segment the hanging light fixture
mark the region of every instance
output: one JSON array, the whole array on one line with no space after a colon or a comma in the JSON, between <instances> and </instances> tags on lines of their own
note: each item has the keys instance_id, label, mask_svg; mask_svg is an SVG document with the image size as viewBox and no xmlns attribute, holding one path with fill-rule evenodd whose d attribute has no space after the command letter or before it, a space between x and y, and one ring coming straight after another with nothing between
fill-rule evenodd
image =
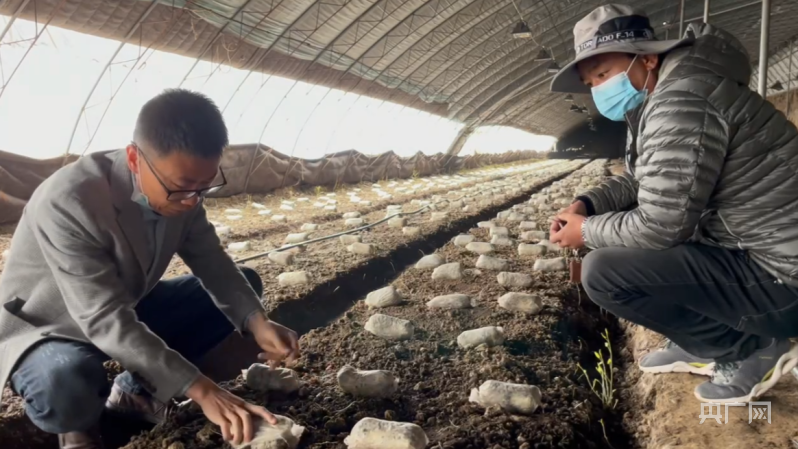
<instances>
[{"instance_id":1,"label":"hanging light fixture","mask_svg":"<svg viewBox=\"0 0 798 449\"><path fill-rule=\"evenodd\" d=\"M512 31L512 37L515 39L528 39L532 38L532 33L528 25L525 21L521 20L514 27Z\"/></svg>"},{"instance_id":2,"label":"hanging light fixture","mask_svg":"<svg viewBox=\"0 0 798 449\"><path fill-rule=\"evenodd\" d=\"M534 58L533 62L543 62L552 60L552 58L548 51L544 48L540 48L538 55Z\"/></svg>"},{"instance_id":3,"label":"hanging light fixture","mask_svg":"<svg viewBox=\"0 0 798 449\"><path fill-rule=\"evenodd\" d=\"M564 99L564 101L569 102L573 102L574 100L572 94L567 94Z\"/></svg>"},{"instance_id":4,"label":"hanging light fixture","mask_svg":"<svg viewBox=\"0 0 798 449\"><path fill-rule=\"evenodd\" d=\"M556 63L557 62L552 60L547 67L547 72L550 73L554 74L558 73L561 69L561 67Z\"/></svg>"},{"instance_id":5,"label":"hanging light fixture","mask_svg":"<svg viewBox=\"0 0 798 449\"><path fill-rule=\"evenodd\" d=\"M784 90L784 86L782 85L780 81L777 81L770 86L770 89L779 91Z\"/></svg>"},{"instance_id":6,"label":"hanging light fixture","mask_svg":"<svg viewBox=\"0 0 798 449\"><path fill-rule=\"evenodd\" d=\"M570 113L571 112L581 113L581 108L574 104L572 104L569 109Z\"/></svg>"},{"instance_id":7,"label":"hanging light fixture","mask_svg":"<svg viewBox=\"0 0 798 449\"><path fill-rule=\"evenodd\" d=\"M516 0L511 0L513 6L518 14L519 20L514 27L512 31L512 37L515 39L528 39L533 38L532 33L527 23L524 19L521 11L515 1Z\"/></svg>"}]
</instances>

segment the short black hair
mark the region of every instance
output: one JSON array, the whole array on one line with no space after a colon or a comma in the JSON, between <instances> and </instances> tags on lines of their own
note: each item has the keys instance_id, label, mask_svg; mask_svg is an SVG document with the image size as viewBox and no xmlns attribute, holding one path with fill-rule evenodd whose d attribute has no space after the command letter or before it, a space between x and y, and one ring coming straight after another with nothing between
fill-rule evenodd
<instances>
[{"instance_id":1,"label":"short black hair","mask_svg":"<svg viewBox=\"0 0 798 449\"><path fill-rule=\"evenodd\" d=\"M221 112L214 102L203 94L183 89L168 89L147 102L142 108L138 116L134 136L137 145L145 144L160 156L166 156L174 152L182 152L202 158L216 158L221 156L224 149L228 144L228 133Z\"/></svg>"}]
</instances>

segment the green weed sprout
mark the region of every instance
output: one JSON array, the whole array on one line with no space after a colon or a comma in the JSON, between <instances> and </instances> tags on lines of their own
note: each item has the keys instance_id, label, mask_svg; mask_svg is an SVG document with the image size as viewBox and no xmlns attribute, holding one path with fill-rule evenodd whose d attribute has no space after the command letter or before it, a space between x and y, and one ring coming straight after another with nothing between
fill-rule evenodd
<instances>
[{"instance_id":1,"label":"green weed sprout","mask_svg":"<svg viewBox=\"0 0 798 449\"><path fill-rule=\"evenodd\" d=\"M609 333L607 329L601 334L604 341L604 345L607 349L608 357L605 362L603 350L593 352L597 360L596 371L599 375L592 379L586 370L579 364L577 365L582 374L587 380L592 391L601 401L605 407L614 409L618 402L615 396L616 391L613 387L613 360L612 351Z\"/></svg>"}]
</instances>

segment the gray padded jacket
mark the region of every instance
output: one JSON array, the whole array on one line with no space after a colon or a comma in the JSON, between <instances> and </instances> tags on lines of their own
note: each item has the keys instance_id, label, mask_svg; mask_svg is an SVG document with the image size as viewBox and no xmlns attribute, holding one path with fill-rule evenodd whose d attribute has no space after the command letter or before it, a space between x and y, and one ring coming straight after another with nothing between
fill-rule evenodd
<instances>
[{"instance_id":1,"label":"gray padded jacket","mask_svg":"<svg viewBox=\"0 0 798 449\"><path fill-rule=\"evenodd\" d=\"M627 115L630 131L626 156L626 172L581 195L589 199L595 214L587 219L583 229L588 248L625 247L665 249L690 241L737 250L746 250L751 258L782 282L798 286L798 133L795 126L758 94L750 90L751 63L742 45L728 33L708 25L691 25L687 32L694 40L690 46L675 51L664 58L657 86L640 109Z\"/></svg>"}]
</instances>

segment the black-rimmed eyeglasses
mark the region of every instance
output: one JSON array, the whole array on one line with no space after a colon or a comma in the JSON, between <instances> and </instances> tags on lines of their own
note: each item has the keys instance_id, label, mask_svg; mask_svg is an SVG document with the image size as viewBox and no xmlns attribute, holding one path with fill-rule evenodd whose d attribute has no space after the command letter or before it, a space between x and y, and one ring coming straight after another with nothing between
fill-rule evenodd
<instances>
[{"instance_id":1,"label":"black-rimmed eyeglasses","mask_svg":"<svg viewBox=\"0 0 798 449\"><path fill-rule=\"evenodd\" d=\"M221 190L227 183L224 173L221 167L218 168L223 181L219 184L196 190L175 190L168 188L149 159L134 141L132 144L150 168L154 176L166 192L168 201L181 201L197 197L203 198L209 194L215 193Z\"/></svg>"}]
</instances>

